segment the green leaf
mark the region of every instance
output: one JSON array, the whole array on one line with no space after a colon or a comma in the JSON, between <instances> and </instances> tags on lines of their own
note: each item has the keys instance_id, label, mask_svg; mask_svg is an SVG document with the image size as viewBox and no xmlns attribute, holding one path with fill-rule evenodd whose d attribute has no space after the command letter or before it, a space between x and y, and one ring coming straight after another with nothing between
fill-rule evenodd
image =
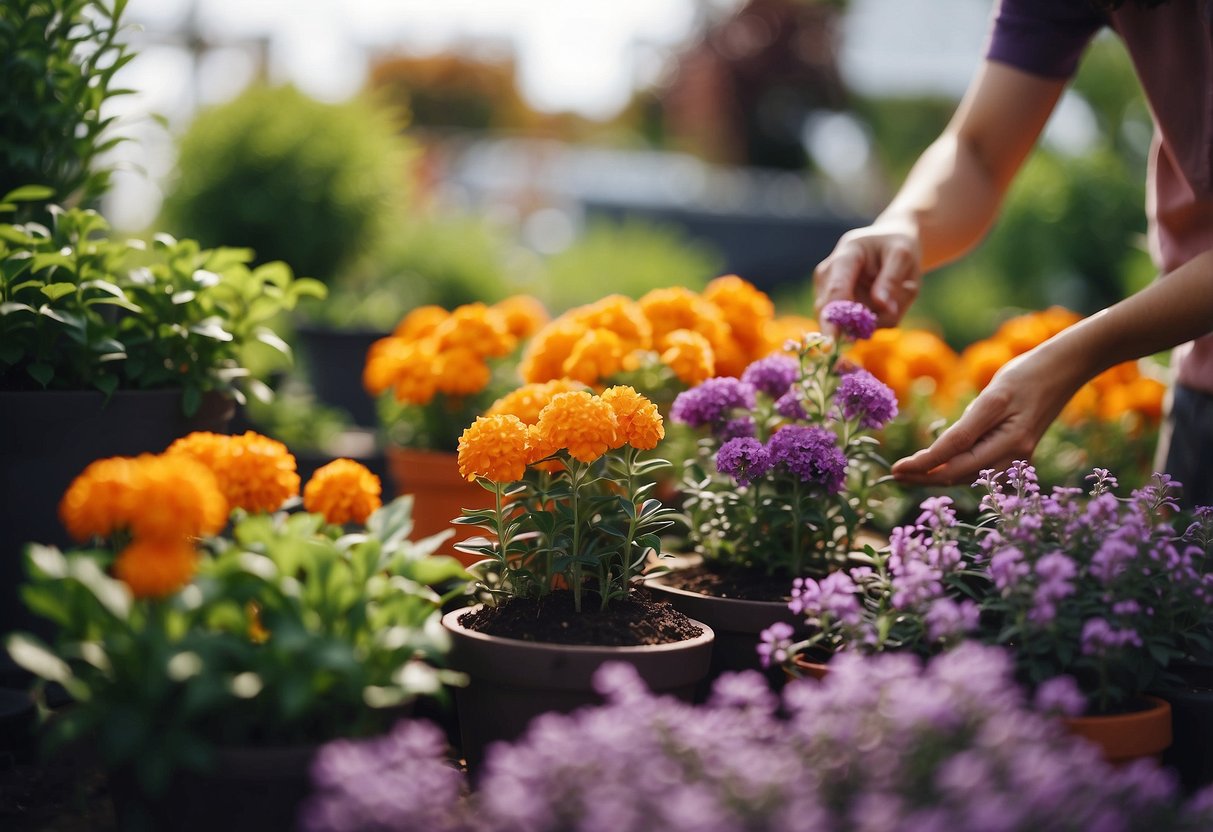
<instances>
[{"instance_id":1,"label":"green leaf","mask_svg":"<svg viewBox=\"0 0 1213 832\"><path fill-rule=\"evenodd\" d=\"M42 386L46 387L54 375L54 370L52 366L41 362L34 362L27 367L27 371L30 376Z\"/></svg>"},{"instance_id":2,"label":"green leaf","mask_svg":"<svg viewBox=\"0 0 1213 832\"><path fill-rule=\"evenodd\" d=\"M54 301L60 298L75 292L76 288L75 284L67 282L58 282L45 285L41 287L41 291L49 300Z\"/></svg>"},{"instance_id":3,"label":"green leaf","mask_svg":"<svg viewBox=\"0 0 1213 832\"><path fill-rule=\"evenodd\" d=\"M222 327L217 319L210 319L194 325L189 328L190 332L220 341L227 342L233 340L234 336Z\"/></svg>"},{"instance_id":4,"label":"green leaf","mask_svg":"<svg viewBox=\"0 0 1213 832\"><path fill-rule=\"evenodd\" d=\"M20 312L27 312L37 314L37 310L28 304L13 302L0 303L0 315L5 315Z\"/></svg>"},{"instance_id":5,"label":"green leaf","mask_svg":"<svg viewBox=\"0 0 1213 832\"><path fill-rule=\"evenodd\" d=\"M62 684L68 684L73 677L69 665L53 653L43 644L32 636L16 632L8 638L6 644L9 655L19 666L41 678Z\"/></svg>"},{"instance_id":6,"label":"green leaf","mask_svg":"<svg viewBox=\"0 0 1213 832\"><path fill-rule=\"evenodd\" d=\"M119 381L117 376L107 375L96 376L93 380L93 385L108 397L114 393L118 386Z\"/></svg>"},{"instance_id":7,"label":"green leaf","mask_svg":"<svg viewBox=\"0 0 1213 832\"><path fill-rule=\"evenodd\" d=\"M290 345L275 333L267 328L258 328L255 333L255 339L267 345L288 357L292 355L292 351Z\"/></svg>"},{"instance_id":8,"label":"green leaf","mask_svg":"<svg viewBox=\"0 0 1213 832\"><path fill-rule=\"evenodd\" d=\"M49 199L54 196L54 190L48 186L38 185L26 185L17 188L0 197L0 201L7 202L22 202L37 201Z\"/></svg>"},{"instance_id":9,"label":"green leaf","mask_svg":"<svg viewBox=\"0 0 1213 832\"><path fill-rule=\"evenodd\" d=\"M183 400L183 411L186 416L193 416L198 410L200 406L202 397L202 392L196 387L191 386L184 389Z\"/></svg>"}]
</instances>

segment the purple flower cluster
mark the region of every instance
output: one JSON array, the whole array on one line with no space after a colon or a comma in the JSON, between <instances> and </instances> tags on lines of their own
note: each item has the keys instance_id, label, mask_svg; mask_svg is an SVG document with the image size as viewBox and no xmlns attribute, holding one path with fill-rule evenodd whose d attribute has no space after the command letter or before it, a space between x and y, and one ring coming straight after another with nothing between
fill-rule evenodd
<instances>
[{"instance_id":1,"label":"purple flower cluster","mask_svg":"<svg viewBox=\"0 0 1213 832\"><path fill-rule=\"evenodd\" d=\"M798 378L800 373L799 362L791 356L781 353L777 353L754 361L742 373L741 380L773 399L778 399L787 393Z\"/></svg>"},{"instance_id":2,"label":"purple flower cluster","mask_svg":"<svg viewBox=\"0 0 1213 832\"><path fill-rule=\"evenodd\" d=\"M845 419L856 420L862 427L870 429L880 429L897 415L898 411L896 396L892 390L868 371L861 369L857 369L843 376L834 397Z\"/></svg>"},{"instance_id":3,"label":"purple flower cluster","mask_svg":"<svg viewBox=\"0 0 1213 832\"><path fill-rule=\"evenodd\" d=\"M670 413L671 420L694 427L712 427L722 424L735 415L737 411L752 411L756 405L755 388L751 385L733 377L718 377L708 379L695 387L680 393L673 402Z\"/></svg>"},{"instance_id":4,"label":"purple flower cluster","mask_svg":"<svg viewBox=\"0 0 1213 832\"><path fill-rule=\"evenodd\" d=\"M371 743L344 745L339 792L330 773L308 807L303 828L340 832L393 829L435 829L464 832L704 832L828 832L832 830L1053 832L1087 830L1196 832L1213 824L1213 795L1201 792L1184 804L1173 777L1151 760L1118 767L1105 763L1096 747L1066 732L1058 722L1027 709L1003 651L969 644L924 664L908 654L836 657L824 681L793 681L778 698L756 672L722 676L705 705L695 705L648 693L630 665L607 665L595 677L606 704L568 714L547 714L535 720L520 740L491 747L473 795L461 802L445 779L435 785L426 771L443 766L433 748L423 743L411 756L385 755ZM1065 706L1065 690L1050 690L1053 704Z\"/></svg>"},{"instance_id":5,"label":"purple flower cluster","mask_svg":"<svg viewBox=\"0 0 1213 832\"><path fill-rule=\"evenodd\" d=\"M749 485L755 480L765 475L771 466L771 456L767 448L756 439L749 437L740 437L727 440L720 448L716 457L716 464L719 472L731 476L741 485Z\"/></svg>"},{"instance_id":6,"label":"purple flower cluster","mask_svg":"<svg viewBox=\"0 0 1213 832\"><path fill-rule=\"evenodd\" d=\"M772 467L784 470L799 478L803 483L820 486L828 493L833 494L841 491L844 482L848 458L838 446L836 434L826 428L802 425L788 425L775 432L767 444Z\"/></svg>"},{"instance_id":7,"label":"purple flower cluster","mask_svg":"<svg viewBox=\"0 0 1213 832\"><path fill-rule=\"evenodd\" d=\"M839 300L828 303L822 311L822 319L836 328L841 336L853 340L865 340L871 337L875 330L877 321L875 314L864 305L854 301Z\"/></svg>"}]
</instances>

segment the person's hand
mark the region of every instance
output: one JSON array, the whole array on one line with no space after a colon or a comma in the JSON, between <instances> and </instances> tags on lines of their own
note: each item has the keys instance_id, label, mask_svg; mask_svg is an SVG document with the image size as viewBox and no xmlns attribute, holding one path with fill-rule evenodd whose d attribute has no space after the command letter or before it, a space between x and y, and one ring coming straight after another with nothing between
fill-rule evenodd
<instances>
[{"instance_id":1,"label":"person's hand","mask_svg":"<svg viewBox=\"0 0 1213 832\"><path fill-rule=\"evenodd\" d=\"M814 271L815 305L818 315L827 303L838 300L853 300L862 303L876 314L878 326L887 327L898 323L919 292L921 273L921 251L918 241L909 231L887 224L879 224L846 232L831 253Z\"/></svg>"},{"instance_id":2,"label":"person's hand","mask_svg":"<svg viewBox=\"0 0 1213 832\"><path fill-rule=\"evenodd\" d=\"M1033 350L1010 361L997 372L989 385L973 400L959 419L949 427L927 448L893 464L892 473L899 482L922 485L950 485L971 483L982 469L1005 470L1013 461L1030 459L1040 438L1074 392L1062 378L1063 374L1050 372L1047 356Z\"/></svg>"}]
</instances>

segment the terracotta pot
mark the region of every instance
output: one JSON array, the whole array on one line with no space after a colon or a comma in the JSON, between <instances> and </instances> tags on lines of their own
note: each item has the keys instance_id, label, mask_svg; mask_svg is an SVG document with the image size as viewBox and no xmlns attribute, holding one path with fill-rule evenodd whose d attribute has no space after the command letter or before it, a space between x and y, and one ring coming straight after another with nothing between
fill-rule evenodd
<instances>
[{"instance_id":1,"label":"terracotta pot","mask_svg":"<svg viewBox=\"0 0 1213 832\"><path fill-rule=\"evenodd\" d=\"M1147 707L1130 713L1062 718L1063 722L1071 733L1088 739L1100 746L1106 759L1116 764L1147 757L1159 757L1172 743L1172 709L1167 702L1155 696L1145 696L1141 698Z\"/></svg>"},{"instance_id":2,"label":"terracotta pot","mask_svg":"<svg viewBox=\"0 0 1213 832\"><path fill-rule=\"evenodd\" d=\"M489 508L493 506L493 495L474 482L468 482L459 475L456 453L422 450L391 445L386 449L388 470L397 495L412 494L414 498L413 516L414 524L413 538L418 539L450 529L455 533L439 551L458 557L467 566L480 558L455 551L454 543L482 534L480 530L473 527L455 525L451 521L460 515L465 508Z\"/></svg>"},{"instance_id":3,"label":"terracotta pot","mask_svg":"<svg viewBox=\"0 0 1213 832\"><path fill-rule=\"evenodd\" d=\"M799 655L793 658L793 668L787 672L789 679L804 678L823 679L829 674L829 666L824 662L813 661Z\"/></svg>"},{"instance_id":4,"label":"terracotta pot","mask_svg":"<svg viewBox=\"0 0 1213 832\"><path fill-rule=\"evenodd\" d=\"M301 804L311 791L310 766L320 745L285 747L218 748L211 771L204 773L183 773L173 778L165 792L153 798L146 797L130 770L112 771L107 778L119 828L126 830L149 830L172 829L181 832L202 832L219 829L229 832L259 832L263 830L296 828L296 816Z\"/></svg>"},{"instance_id":5,"label":"terracotta pot","mask_svg":"<svg viewBox=\"0 0 1213 832\"><path fill-rule=\"evenodd\" d=\"M580 707L602 702L592 686L592 677L601 665L611 661L625 661L633 665L652 691L691 701L697 686L709 671L714 635L711 627L697 621L704 631L694 638L675 643L640 646L563 645L503 638L463 628L459 618L480 608L472 607L448 612L441 621L452 636L449 666L468 675L468 685L455 690L462 749L470 770L478 766L489 743L521 737L531 719L545 712L570 712Z\"/></svg>"}]
</instances>

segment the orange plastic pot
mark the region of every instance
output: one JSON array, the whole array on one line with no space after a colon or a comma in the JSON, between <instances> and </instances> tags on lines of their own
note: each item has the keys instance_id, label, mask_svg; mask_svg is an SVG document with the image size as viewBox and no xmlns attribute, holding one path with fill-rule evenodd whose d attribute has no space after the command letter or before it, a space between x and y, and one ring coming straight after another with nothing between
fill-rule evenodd
<instances>
[{"instance_id":1,"label":"orange plastic pot","mask_svg":"<svg viewBox=\"0 0 1213 832\"><path fill-rule=\"evenodd\" d=\"M493 495L474 482L469 482L459 475L456 453L415 449L389 445L386 451L388 471L397 495L413 494L414 539L430 536L449 529L455 533L439 551L456 556L467 566L480 558L455 551L454 544L483 533L475 527L455 525L452 521L466 509L492 508Z\"/></svg>"},{"instance_id":2,"label":"orange plastic pot","mask_svg":"<svg viewBox=\"0 0 1213 832\"><path fill-rule=\"evenodd\" d=\"M1143 758L1160 756L1172 743L1172 713L1170 704L1159 698L1147 695L1142 697L1144 708L1130 713L1062 718L1063 722L1071 733L1085 738L1097 744L1109 762L1120 763Z\"/></svg>"}]
</instances>

